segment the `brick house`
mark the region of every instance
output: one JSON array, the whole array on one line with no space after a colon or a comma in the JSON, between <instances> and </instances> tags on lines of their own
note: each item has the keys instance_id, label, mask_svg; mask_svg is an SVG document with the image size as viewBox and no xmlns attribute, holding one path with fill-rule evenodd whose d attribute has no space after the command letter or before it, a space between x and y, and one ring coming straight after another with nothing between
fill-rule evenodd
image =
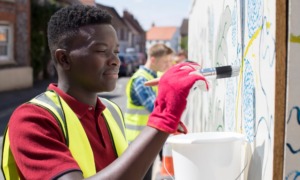
<instances>
[{"instance_id":1,"label":"brick house","mask_svg":"<svg viewBox=\"0 0 300 180\"><path fill-rule=\"evenodd\" d=\"M92 6L95 6L96 5L95 0L79 0L82 4L85 4L85 5L92 5ZM70 0L69 0L70 1ZM72 0L71 1L72 1Z\"/></svg>"},{"instance_id":2,"label":"brick house","mask_svg":"<svg viewBox=\"0 0 300 180\"><path fill-rule=\"evenodd\" d=\"M32 69L30 65L30 0L0 0L0 92L15 89L20 89L22 88L31 87L33 83Z\"/></svg>"},{"instance_id":3,"label":"brick house","mask_svg":"<svg viewBox=\"0 0 300 180\"><path fill-rule=\"evenodd\" d=\"M125 10L123 12L123 18L129 29L128 39L129 47L130 47L136 52L144 53L145 52L146 34L146 33L139 23L135 18L129 11Z\"/></svg>"},{"instance_id":4,"label":"brick house","mask_svg":"<svg viewBox=\"0 0 300 180\"><path fill-rule=\"evenodd\" d=\"M147 31L146 38L146 48L148 49L153 45L158 43L162 43L173 49L176 53L177 52L180 50L180 29L177 27L173 26L157 27L154 25Z\"/></svg>"},{"instance_id":5,"label":"brick house","mask_svg":"<svg viewBox=\"0 0 300 180\"><path fill-rule=\"evenodd\" d=\"M180 33L182 38L185 37L189 36L188 35L188 26L189 20L187 19L183 19L182 23L180 27Z\"/></svg>"},{"instance_id":6,"label":"brick house","mask_svg":"<svg viewBox=\"0 0 300 180\"><path fill-rule=\"evenodd\" d=\"M30 4L30 0L0 0L0 92L31 87L33 84L33 69L31 65L30 48L31 42L30 44L31 29L30 25L31 19ZM114 17L112 23L113 27L116 29L119 40L120 48L120 52L126 52L126 49L130 47L134 47L143 52L145 48L143 36L144 31L133 17L129 17L126 21L121 17L113 7L109 7L104 5L95 3L95 0L57 0L56 2L62 6L79 3L97 6L105 9ZM42 4L50 0L35 0ZM136 34L132 37L132 41L129 41L129 34ZM127 27L130 25L131 28ZM134 43L138 42L138 44Z\"/></svg>"}]
</instances>

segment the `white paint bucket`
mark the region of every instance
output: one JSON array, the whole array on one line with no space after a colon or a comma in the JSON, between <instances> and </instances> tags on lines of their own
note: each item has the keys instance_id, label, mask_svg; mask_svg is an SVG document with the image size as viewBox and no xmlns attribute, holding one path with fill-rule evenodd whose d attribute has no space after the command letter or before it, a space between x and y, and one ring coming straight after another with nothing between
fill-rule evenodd
<instances>
[{"instance_id":1,"label":"white paint bucket","mask_svg":"<svg viewBox=\"0 0 300 180\"><path fill-rule=\"evenodd\" d=\"M204 132L202 133L192 133L172 136L168 138L167 142L171 144L172 148L172 153L174 164L175 180L231 180L239 179L242 169L242 147L245 140L244 135L238 133L230 132Z\"/></svg>"}]
</instances>

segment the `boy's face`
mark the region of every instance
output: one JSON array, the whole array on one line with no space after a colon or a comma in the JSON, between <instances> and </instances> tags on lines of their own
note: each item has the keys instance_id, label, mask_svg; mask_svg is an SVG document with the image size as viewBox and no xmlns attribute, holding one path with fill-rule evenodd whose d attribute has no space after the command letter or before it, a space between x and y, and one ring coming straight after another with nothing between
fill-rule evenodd
<instances>
[{"instance_id":1,"label":"boy's face","mask_svg":"<svg viewBox=\"0 0 300 180\"><path fill-rule=\"evenodd\" d=\"M116 33L114 29L111 25L105 24L99 25L91 25L85 26L80 28L78 35L75 40L72 41L69 48L69 57L72 64L69 72L70 74L71 82L83 90L93 92L111 91L114 89L118 78L118 73L120 65L120 61L118 57L119 47L118 41Z\"/></svg>"},{"instance_id":2,"label":"boy's face","mask_svg":"<svg viewBox=\"0 0 300 180\"><path fill-rule=\"evenodd\" d=\"M164 72L167 70L173 65L172 62L173 55L171 53L170 55L166 55L159 58L156 58L155 65L156 63L157 71Z\"/></svg>"}]
</instances>

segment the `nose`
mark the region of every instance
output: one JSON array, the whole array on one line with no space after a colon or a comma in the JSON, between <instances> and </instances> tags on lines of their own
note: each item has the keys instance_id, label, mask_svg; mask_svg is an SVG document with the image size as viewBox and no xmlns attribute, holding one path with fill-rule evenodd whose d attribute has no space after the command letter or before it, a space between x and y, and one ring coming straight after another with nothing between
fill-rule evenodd
<instances>
[{"instance_id":1,"label":"nose","mask_svg":"<svg viewBox=\"0 0 300 180\"><path fill-rule=\"evenodd\" d=\"M116 66L120 66L120 61L119 57L117 53L112 53L110 57L108 62L110 66L111 65Z\"/></svg>"}]
</instances>

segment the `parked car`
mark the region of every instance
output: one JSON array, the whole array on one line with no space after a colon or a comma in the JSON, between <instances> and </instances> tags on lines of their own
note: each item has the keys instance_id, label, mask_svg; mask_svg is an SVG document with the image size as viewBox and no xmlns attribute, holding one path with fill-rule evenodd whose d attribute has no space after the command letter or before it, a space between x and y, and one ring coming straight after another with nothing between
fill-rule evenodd
<instances>
[{"instance_id":1,"label":"parked car","mask_svg":"<svg viewBox=\"0 0 300 180\"><path fill-rule=\"evenodd\" d=\"M134 62L134 67L136 71L138 69L140 65L144 65L146 61L144 55L141 53L128 53L132 58Z\"/></svg>"},{"instance_id":2,"label":"parked car","mask_svg":"<svg viewBox=\"0 0 300 180\"><path fill-rule=\"evenodd\" d=\"M128 58L131 58L133 65L133 71L135 72L139 67L141 65L138 57L134 54L128 54L126 55L130 57Z\"/></svg>"},{"instance_id":3,"label":"parked car","mask_svg":"<svg viewBox=\"0 0 300 180\"><path fill-rule=\"evenodd\" d=\"M120 53L119 56L119 60L120 58L121 63L119 71L119 76L129 76L133 74L134 72L134 63L132 58L127 54Z\"/></svg>"}]
</instances>

